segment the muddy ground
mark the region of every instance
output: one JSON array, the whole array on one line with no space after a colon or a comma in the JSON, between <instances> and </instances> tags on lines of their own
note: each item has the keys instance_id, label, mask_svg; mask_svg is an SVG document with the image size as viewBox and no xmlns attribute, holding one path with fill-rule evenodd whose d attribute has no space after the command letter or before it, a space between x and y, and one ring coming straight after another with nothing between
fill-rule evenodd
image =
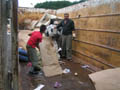
<instances>
[{"instance_id":1,"label":"muddy ground","mask_svg":"<svg viewBox=\"0 0 120 90\"><path fill-rule=\"evenodd\" d=\"M64 68L68 68L72 71L70 73L66 74L53 77L48 78L43 75L44 74L37 76L32 76L28 74L29 69L30 68L25 65L28 64L24 62L20 62L20 66L21 68L20 67L21 74L20 72L21 78L21 82L22 90L34 90L39 84L43 84L46 86L41 90L95 90L94 86L90 79L89 80L88 74L90 74L90 72L88 70L81 68L81 65L70 61L69 62L64 60L64 62L66 63L62 64L61 65L64 70ZM58 88L54 88L54 86L55 82L58 82L62 84L62 86ZM78 74L78 76L75 76L74 73L77 72Z\"/></svg>"}]
</instances>

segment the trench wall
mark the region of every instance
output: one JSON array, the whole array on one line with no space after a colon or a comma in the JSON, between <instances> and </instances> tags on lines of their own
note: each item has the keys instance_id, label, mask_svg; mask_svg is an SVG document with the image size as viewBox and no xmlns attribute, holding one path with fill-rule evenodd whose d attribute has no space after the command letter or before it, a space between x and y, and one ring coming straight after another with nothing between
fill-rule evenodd
<instances>
[{"instance_id":1,"label":"trench wall","mask_svg":"<svg viewBox=\"0 0 120 90\"><path fill-rule=\"evenodd\" d=\"M116 67L119 67L120 65L120 0L89 0L89 1L79 4L68 7L61 9L57 10L57 15L63 17L66 12L70 14L70 18L74 20L75 24L77 38L73 39L73 54L86 62L87 62L99 68L104 69Z\"/></svg>"}]
</instances>

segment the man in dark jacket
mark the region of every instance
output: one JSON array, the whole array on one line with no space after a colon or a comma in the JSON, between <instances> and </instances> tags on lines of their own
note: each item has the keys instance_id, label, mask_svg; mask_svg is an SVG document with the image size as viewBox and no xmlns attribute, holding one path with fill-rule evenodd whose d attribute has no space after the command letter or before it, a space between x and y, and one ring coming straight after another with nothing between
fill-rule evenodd
<instances>
[{"instance_id":1,"label":"man in dark jacket","mask_svg":"<svg viewBox=\"0 0 120 90\"><path fill-rule=\"evenodd\" d=\"M71 60L72 58L72 31L76 29L74 27L74 23L70 18L69 20L69 15L70 14L66 13L64 15L64 20L62 20L58 26L57 27L57 28L62 27L63 28L62 35L62 57L68 59L66 60Z\"/></svg>"}]
</instances>

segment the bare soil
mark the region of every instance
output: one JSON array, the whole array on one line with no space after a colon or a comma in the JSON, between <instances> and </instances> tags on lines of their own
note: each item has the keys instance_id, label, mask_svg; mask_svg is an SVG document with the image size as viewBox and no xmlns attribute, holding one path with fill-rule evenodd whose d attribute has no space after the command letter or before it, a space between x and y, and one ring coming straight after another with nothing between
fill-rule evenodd
<instances>
[{"instance_id":1,"label":"bare soil","mask_svg":"<svg viewBox=\"0 0 120 90\"><path fill-rule=\"evenodd\" d=\"M66 68L70 69L71 71L70 73L57 76L51 77L49 78L44 76L44 74L37 76L32 76L28 74L29 69L30 68L25 65L28 63L20 63L20 67L22 68L20 68L21 82L22 90L34 90L38 85L43 84L46 86L41 90L95 90L94 86L89 77L88 78L88 74L90 74L90 72L85 69L81 68L81 65L70 61L63 61L66 63L62 64L61 65L63 69ZM56 82L58 82L62 84L62 86L58 88L54 88L55 81ZM76 77L74 74L75 72L79 74Z\"/></svg>"}]
</instances>

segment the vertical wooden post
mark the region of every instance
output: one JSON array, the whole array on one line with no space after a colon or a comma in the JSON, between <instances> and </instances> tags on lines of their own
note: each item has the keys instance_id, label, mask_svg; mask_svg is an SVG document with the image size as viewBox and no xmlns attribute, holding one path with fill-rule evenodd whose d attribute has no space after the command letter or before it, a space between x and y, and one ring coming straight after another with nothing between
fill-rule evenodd
<instances>
[{"instance_id":1,"label":"vertical wooden post","mask_svg":"<svg viewBox=\"0 0 120 90\"><path fill-rule=\"evenodd\" d=\"M1 63L0 68L0 82L1 80L0 85L0 90L9 90L8 87L8 81L7 83L8 79L8 75L7 64L7 58L8 60L7 55L7 14L6 16L7 11L6 7L7 3L6 5L6 0L0 0L0 65Z\"/></svg>"},{"instance_id":2,"label":"vertical wooden post","mask_svg":"<svg viewBox=\"0 0 120 90\"><path fill-rule=\"evenodd\" d=\"M3 86L2 79L3 75L2 77L2 51L1 53L2 49L2 0L0 0L0 90L3 90Z\"/></svg>"},{"instance_id":3,"label":"vertical wooden post","mask_svg":"<svg viewBox=\"0 0 120 90\"><path fill-rule=\"evenodd\" d=\"M19 90L19 70L18 66L19 68L18 54L18 22L17 24L18 20L17 22L18 15L17 17L18 5L18 1L16 0L12 0L12 26L11 30L12 44L12 58L13 62L12 60L12 65L13 73L12 71L13 75L13 89L15 90Z\"/></svg>"},{"instance_id":4,"label":"vertical wooden post","mask_svg":"<svg viewBox=\"0 0 120 90\"><path fill-rule=\"evenodd\" d=\"M18 46L17 42L18 44L17 33L18 33L17 30L17 26L18 28L17 23L17 0L8 0L8 3L6 2L7 0L0 0L0 90L19 90L19 81L18 76L19 78L18 71ZM7 23L9 12L7 7L7 3L8 4L10 4L11 8L10 12L11 14L11 36L8 36L7 33ZM8 67L12 66L11 69ZM11 64L10 66L8 65ZM8 52L9 50L9 54ZM10 69L10 73L9 71ZM12 39L9 39L10 38Z\"/></svg>"}]
</instances>

